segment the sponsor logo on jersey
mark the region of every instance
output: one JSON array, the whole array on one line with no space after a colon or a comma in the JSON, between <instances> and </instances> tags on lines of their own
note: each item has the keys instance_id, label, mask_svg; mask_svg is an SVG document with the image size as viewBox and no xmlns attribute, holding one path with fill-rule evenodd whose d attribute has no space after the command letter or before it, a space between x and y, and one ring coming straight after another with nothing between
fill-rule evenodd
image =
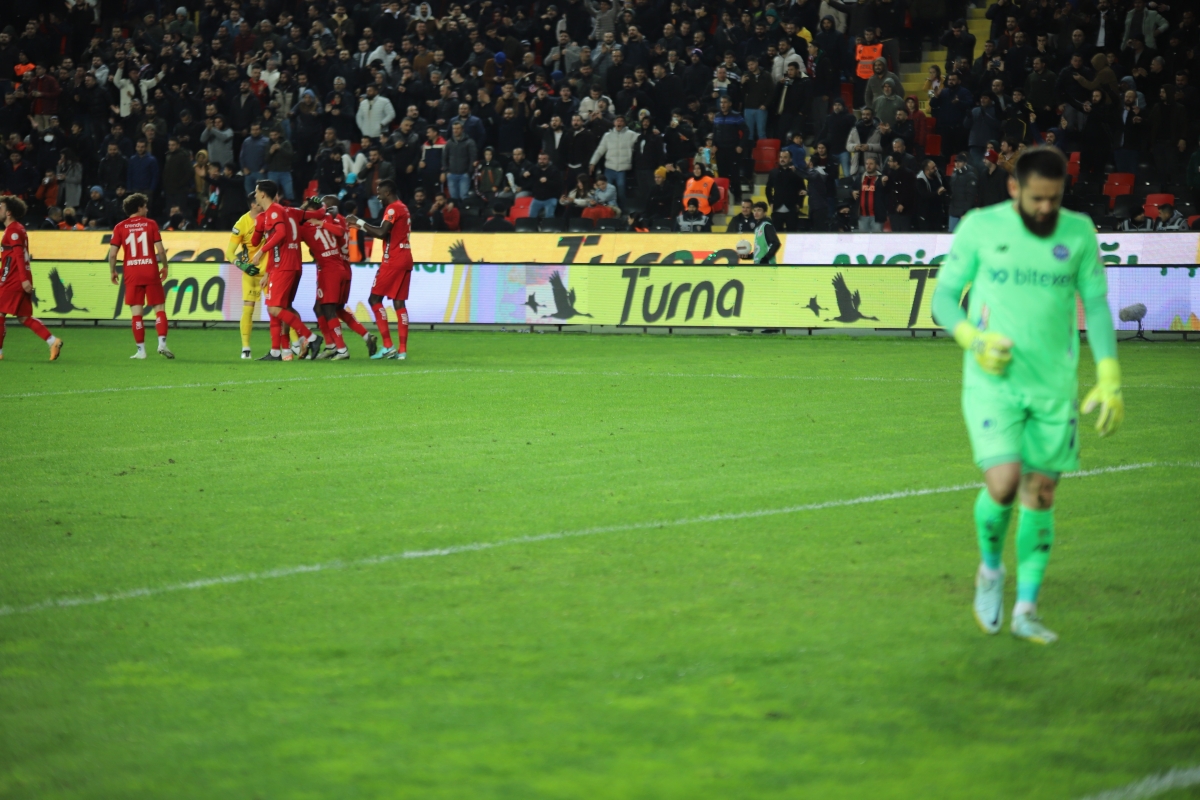
<instances>
[{"instance_id":1,"label":"sponsor logo on jersey","mask_svg":"<svg viewBox=\"0 0 1200 800\"><path fill-rule=\"evenodd\" d=\"M995 269L988 269L990 281L1000 284L1004 284L1007 280L1009 276L1008 270L1002 269L997 270Z\"/></svg>"}]
</instances>

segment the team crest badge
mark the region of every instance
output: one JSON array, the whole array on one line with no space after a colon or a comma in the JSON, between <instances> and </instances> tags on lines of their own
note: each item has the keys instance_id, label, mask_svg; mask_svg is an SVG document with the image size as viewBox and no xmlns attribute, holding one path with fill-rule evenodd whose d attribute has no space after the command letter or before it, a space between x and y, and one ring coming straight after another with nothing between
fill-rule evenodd
<instances>
[{"instance_id":1,"label":"team crest badge","mask_svg":"<svg viewBox=\"0 0 1200 800\"><path fill-rule=\"evenodd\" d=\"M1066 260L1070 254L1068 248L1063 245L1056 245L1052 251L1054 256L1059 260Z\"/></svg>"}]
</instances>

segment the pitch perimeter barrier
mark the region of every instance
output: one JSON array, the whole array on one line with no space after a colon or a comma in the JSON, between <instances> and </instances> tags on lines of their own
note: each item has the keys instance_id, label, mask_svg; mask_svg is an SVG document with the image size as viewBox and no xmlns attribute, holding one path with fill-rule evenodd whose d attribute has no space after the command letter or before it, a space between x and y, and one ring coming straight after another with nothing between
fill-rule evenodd
<instances>
[{"instance_id":1,"label":"pitch perimeter barrier","mask_svg":"<svg viewBox=\"0 0 1200 800\"><path fill-rule=\"evenodd\" d=\"M753 266L726 264L518 264L417 262L407 306L414 324L571 325L662 327L936 329L930 307L939 269L937 265L860 266L854 265ZM1120 320L1120 309L1144 304L1146 330L1187 332L1200 330L1200 282L1194 265L1107 266L1110 303L1117 329L1134 330L1138 324ZM105 320L130 318L122 284L112 285L107 262L34 259L35 314L43 319ZM243 274L230 264L178 260L170 264L166 300L167 312L174 321L231 322L241 319ZM378 265L354 265L350 307L363 323L372 320L367 301ZM306 322L315 320L315 266L307 263L294 305ZM1019 269L1010 278L1016 283L1030 279ZM1082 329L1085 325L1081 307L1077 318ZM259 320L268 318L260 303Z\"/></svg>"}]
</instances>

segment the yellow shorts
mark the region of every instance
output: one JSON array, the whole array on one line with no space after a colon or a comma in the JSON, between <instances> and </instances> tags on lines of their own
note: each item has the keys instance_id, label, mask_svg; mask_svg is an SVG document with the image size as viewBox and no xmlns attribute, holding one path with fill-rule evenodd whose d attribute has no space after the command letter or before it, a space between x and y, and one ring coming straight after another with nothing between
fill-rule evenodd
<instances>
[{"instance_id":1,"label":"yellow shorts","mask_svg":"<svg viewBox=\"0 0 1200 800\"><path fill-rule=\"evenodd\" d=\"M262 293L261 276L253 276L243 273L242 276L242 282L243 302L247 303L256 302L261 299Z\"/></svg>"}]
</instances>

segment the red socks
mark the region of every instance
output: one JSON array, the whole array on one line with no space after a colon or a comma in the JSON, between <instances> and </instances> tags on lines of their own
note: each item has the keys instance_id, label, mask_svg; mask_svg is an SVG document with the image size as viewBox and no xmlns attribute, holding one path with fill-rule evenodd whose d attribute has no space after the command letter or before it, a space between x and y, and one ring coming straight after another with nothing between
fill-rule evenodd
<instances>
[{"instance_id":1,"label":"red socks","mask_svg":"<svg viewBox=\"0 0 1200 800\"><path fill-rule=\"evenodd\" d=\"M53 337L48 329L37 319L30 317L25 319L23 324L43 340L48 341Z\"/></svg>"},{"instance_id":2,"label":"red socks","mask_svg":"<svg viewBox=\"0 0 1200 800\"><path fill-rule=\"evenodd\" d=\"M332 339L328 327L328 321L322 316L318 314L317 321L319 330L325 340L332 343Z\"/></svg>"},{"instance_id":3,"label":"red socks","mask_svg":"<svg viewBox=\"0 0 1200 800\"><path fill-rule=\"evenodd\" d=\"M143 317L140 315L134 315L132 318L132 328L135 341L139 345L144 344L144 332Z\"/></svg>"},{"instance_id":4,"label":"red socks","mask_svg":"<svg viewBox=\"0 0 1200 800\"><path fill-rule=\"evenodd\" d=\"M380 332L383 343L385 348L391 348L393 345L385 309L381 303L377 303L371 307L375 317L376 324Z\"/></svg>"},{"instance_id":5,"label":"red socks","mask_svg":"<svg viewBox=\"0 0 1200 800\"><path fill-rule=\"evenodd\" d=\"M279 319L285 324L297 332L300 337L307 339L312 335L310 330L305 326L296 312L290 309L282 309L279 315Z\"/></svg>"},{"instance_id":6,"label":"red socks","mask_svg":"<svg viewBox=\"0 0 1200 800\"><path fill-rule=\"evenodd\" d=\"M343 307L338 313L338 317L348 328L361 337L365 337L367 333L366 329L362 324L358 322L354 315L347 309Z\"/></svg>"},{"instance_id":7,"label":"red socks","mask_svg":"<svg viewBox=\"0 0 1200 800\"><path fill-rule=\"evenodd\" d=\"M5 336L6 332L6 324L4 315L0 314L0 350L2 350Z\"/></svg>"},{"instance_id":8,"label":"red socks","mask_svg":"<svg viewBox=\"0 0 1200 800\"><path fill-rule=\"evenodd\" d=\"M346 347L342 334L342 330L340 325L332 321L327 321L326 326L328 333L328 337L335 345L338 350L344 350Z\"/></svg>"},{"instance_id":9,"label":"red socks","mask_svg":"<svg viewBox=\"0 0 1200 800\"><path fill-rule=\"evenodd\" d=\"M399 310L398 332L399 348L399 352L406 352L409 327L409 316L406 308Z\"/></svg>"},{"instance_id":10,"label":"red socks","mask_svg":"<svg viewBox=\"0 0 1200 800\"><path fill-rule=\"evenodd\" d=\"M165 310L163 311L156 312L156 332L159 337L166 337L168 333L168 322Z\"/></svg>"},{"instance_id":11,"label":"red socks","mask_svg":"<svg viewBox=\"0 0 1200 800\"><path fill-rule=\"evenodd\" d=\"M281 350L281 345L282 325L278 317L270 317L270 323L271 347L273 351L277 352Z\"/></svg>"}]
</instances>

